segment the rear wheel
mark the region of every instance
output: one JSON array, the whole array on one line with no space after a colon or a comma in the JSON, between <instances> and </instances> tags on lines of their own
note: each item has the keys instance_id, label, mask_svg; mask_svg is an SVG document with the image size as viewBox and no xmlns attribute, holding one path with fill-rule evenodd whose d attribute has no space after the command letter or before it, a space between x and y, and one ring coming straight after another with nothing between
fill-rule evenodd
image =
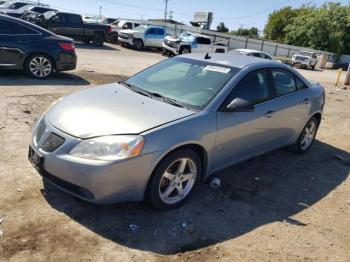
<instances>
[{"instance_id":1,"label":"rear wheel","mask_svg":"<svg viewBox=\"0 0 350 262\"><path fill-rule=\"evenodd\" d=\"M200 178L202 170L201 162L199 156L191 150L184 149L172 153L162 160L154 172L149 182L147 190L147 197L152 206L161 210L165 210L177 207L183 204L189 197L192 193Z\"/></svg>"},{"instance_id":2,"label":"rear wheel","mask_svg":"<svg viewBox=\"0 0 350 262\"><path fill-rule=\"evenodd\" d=\"M294 151L297 153L302 154L307 152L311 147L315 139L319 125L319 121L316 117L312 117L307 123L304 128L299 137L297 141L293 146Z\"/></svg>"},{"instance_id":3,"label":"rear wheel","mask_svg":"<svg viewBox=\"0 0 350 262\"><path fill-rule=\"evenodd\" d=\"M95 46L103 46L104 42L104 38L102 34L95 34L92 41Z\"/></svg>"},{"instance_id":4,"label":"rear wheel","mask_svg":"<svg viewBox=\"0 0 350 262\"><path fill-rule=\"evenodd\" d=\"M53 74L55 70L54 65L51 58L43 54L36 54L29 56L25 63L24 68L26 72L26 73L35 78L44 79L49 77Z\"/></svg>"}]
</instances>

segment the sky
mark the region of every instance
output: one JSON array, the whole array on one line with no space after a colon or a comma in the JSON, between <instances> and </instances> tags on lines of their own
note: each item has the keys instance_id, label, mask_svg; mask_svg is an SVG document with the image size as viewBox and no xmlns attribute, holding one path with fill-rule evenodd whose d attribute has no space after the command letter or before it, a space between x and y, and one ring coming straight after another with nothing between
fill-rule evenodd
<instances>
[{"instance_id":1,"label":"sky","mask_svg":"<svg viewBox=\"0 0 350 262\"><path fill-rule=\"evenodd\" d=\"M210 11L214 13L214 19L212 29L215 29L220 22L224 22L226 26L231 30L235 30L240 27L250 28L254 26L262 31L270 13L274 10L286 6L299 7L303 4L311 3L317 6L319 6L328 1L326 0L243 0L168 0L168 11L173 11L173 19L188 24L193 18L193 13L197 11ZM106 17L117 17L138 19L142 19L164 18L165 0L141 0L137 1L123 0L41 0L39 1L49 4L54 7L61 10L90 15L99 14L100 5L102 8L102 15ZM348 0L339 0L344 4L349 4Z\"/></svg>"}]
</instances>

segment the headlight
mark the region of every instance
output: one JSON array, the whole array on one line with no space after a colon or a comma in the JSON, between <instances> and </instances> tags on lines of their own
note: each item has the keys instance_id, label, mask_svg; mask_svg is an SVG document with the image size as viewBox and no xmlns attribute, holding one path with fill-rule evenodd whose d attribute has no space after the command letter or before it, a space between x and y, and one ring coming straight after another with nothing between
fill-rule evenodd
<instances>
[{"instance_id":1,"label":"headlight","mask_svg":"<svg viewBox=\"0 0 350 262\"><path fill-rule=\"evenodd\" d=\"M83 158L99 160L104 160L108 161L117 160L138 156L141 152L144 144L144 139L142 136L124 135L116 135L114 136L106 136L84 140L74 147L70 152L71 155Z\"/></svg>"}]
</instances>

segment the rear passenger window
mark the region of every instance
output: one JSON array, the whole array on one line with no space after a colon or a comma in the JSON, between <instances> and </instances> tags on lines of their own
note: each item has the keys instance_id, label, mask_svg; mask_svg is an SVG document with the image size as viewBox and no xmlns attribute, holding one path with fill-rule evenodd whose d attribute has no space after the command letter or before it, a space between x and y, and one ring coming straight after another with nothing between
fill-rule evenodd
<instances>
[{"instance_id":1,"label":"rear passenger window","mask_svg":"<svg viewBox=\"0 0 350 262\"><path fill-rule=\"evenodd\" d=\"M268 76L266 71L256 71L247 76L237 87L235 87L231 95L231 99L240 98L250 101L253 105L269 100L270 96L269 93L269 89Z\"/></svg>"},{"instance_id":2,"label":"rear passenger window","mask_svg":"<svg viewBox=\"0 0 350 262\"><path fill-rule=\"evenodd\" d=\"M282 96L296 91L297 90L296 85L293 74L285 71L279 70L274 70L276 71L272 71L272 74L275 86L276 94L278 96Z\"/></svg>"},{"instance_id":3,"label":"rear passenger window","mask_svg":"<svg viewBox=\"0 0 350 262\"><path fill-rule=\"evenodd\" d=\"M0 19L0 35L28 35L39 34L38 32L28 27L11 21L4 19Z\"/></svg>"},{"instance_id":4,"label":"rear passenger window","mask_svg":"<svg viewBox=\"0 0 350 262\"><path fill-rule=\"evenodd\" d=\"M307 88L307 87L304 82L297 77L295 77L296 82L297 90L301 90Z\"/></svg>"}]
</instances>

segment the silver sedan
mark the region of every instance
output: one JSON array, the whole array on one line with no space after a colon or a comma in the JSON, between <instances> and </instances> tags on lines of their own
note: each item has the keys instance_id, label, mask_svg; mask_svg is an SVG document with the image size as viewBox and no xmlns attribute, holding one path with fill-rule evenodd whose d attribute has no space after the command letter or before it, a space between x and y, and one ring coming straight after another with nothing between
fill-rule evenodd
<instances>
[{"instance_id":1,"label":"silver sedan","mask_svg":"<svg viewBox=\"0 0 350 262\"><path fill-rule=\"evenodd\" d=\"M191 54L165 60L131 77L123 82L85 90L65 97L54 103L37 122L33 130L33 136L29 151L29 159L44 179L61 189L77 197L96 203L110 203L148 199L153 206L159 209L169 209L180 205L189 197L198 183L206 178L215 171L281 147L289 146L299 153L304 153L309 150L315 138L320 122L325 100L324 90L320 85L309 82L295 70L278 62L264 60L252 57L230 54Z\"/></svg>"}]
</instances>

